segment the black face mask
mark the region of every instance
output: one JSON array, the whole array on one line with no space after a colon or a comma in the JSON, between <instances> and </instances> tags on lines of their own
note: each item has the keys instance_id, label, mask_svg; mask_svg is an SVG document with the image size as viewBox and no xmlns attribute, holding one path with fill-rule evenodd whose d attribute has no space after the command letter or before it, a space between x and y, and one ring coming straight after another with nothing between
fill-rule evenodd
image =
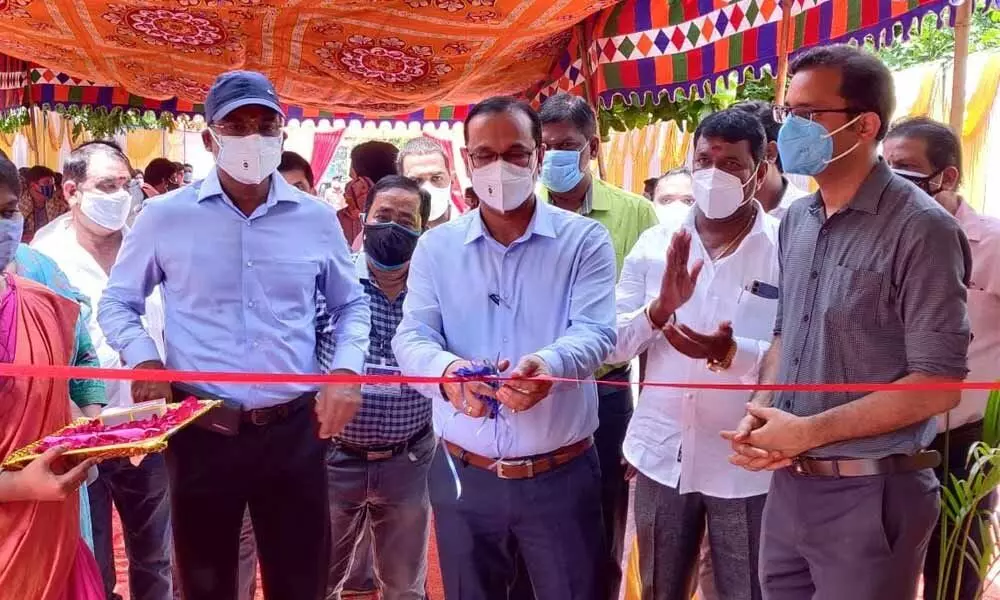
<instances>
[{"instance_id":1,"label":"black face mask","mask_svg":"<svg viewBox=\"0 0 1000 600\"><path fill-rule=\"evenodd\" d=\"M396 270L401 268L410 260L419 237L419 233L392 222L387 223L364 224L364 250L369 259L379 268L383 270Z\"/></svg>"},{"instance_id":2,"label":"black face mask","mask_svg":"<svg viewBox=\"0 0 1000 600\"><path fill-rule=\"evenodd\" d=\"M928 175L923 176L919 176L915 174L908 173L901 173L897 172L900 176L908 180L927 193L928 195L933 196L941 191L941 184L938 184L938 189L934 190L931 189L931 181L936 177L943 172L944 169L940 169Z\"/></svg>"}]
</instances>

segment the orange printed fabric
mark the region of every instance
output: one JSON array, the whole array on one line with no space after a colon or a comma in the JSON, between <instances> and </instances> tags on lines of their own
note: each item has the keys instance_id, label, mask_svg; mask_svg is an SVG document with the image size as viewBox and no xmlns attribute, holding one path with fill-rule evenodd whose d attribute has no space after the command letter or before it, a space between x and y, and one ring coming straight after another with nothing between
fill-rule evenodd
<instances>
[{"instance_id":1,"label":"orange printed fabric","mask_svg":"<svg viewBox=\"0 0 1000 600\"><path fill-rule=\"evenodd\" d=\"M409 113L428 106L469 104L489 95L522 93L541 82L571 40L571 26L617 0L304 0L291 7L281 0L172 0L115 2L106 0L0 0L0 52L96 82L121 85L134 94L160 100L175 97L200 104L217 74L235 67L260 71L272 78L283 102L326 110L363 112L368 115Z\"/></svg>"},{"instance_id":2,"label":"orange printed fabric","mask_svg":"<svg viewBox=\"0 0 1000 600\"><path fill-rule=\"evenodd\" d=\"M20 502L0 503L0 600L65 600L79 595L70 593L76 571L81 538L78 500L75 495L65 502ZM78 305L33 282L15 277L16 327L17 338L14 364L57 365L69 365L74 345L75 325L79 310ZM0 458L68 424L70 420L70 405L67 381L42 378L22 378L13 378L13 388L0 396Z\"/></svg>"}]
</instances>

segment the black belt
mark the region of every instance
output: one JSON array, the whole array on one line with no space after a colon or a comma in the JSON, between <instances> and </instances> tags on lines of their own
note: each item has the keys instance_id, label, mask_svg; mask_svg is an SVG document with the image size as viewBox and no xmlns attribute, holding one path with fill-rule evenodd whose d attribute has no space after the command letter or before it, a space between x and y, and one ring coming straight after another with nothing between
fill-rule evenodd
<instances>
[{"instance_id":1,"label":"black belt","mask_svg":"<svg viewBox=\"0 0 1000 600\"><path fill-rule=\"evenodd\" d=\"M418 432L406 440L398 443L378 446L364 446L351 443L336 437L333 442L336 448L353 457L372 462L384 461L399 455L432 432L432 426L428 423Z\"/></svg>"},{"instance_id":2,"label":"black belt","mask_svg":"<svg viewBox=\"0 0 1000 600\"><path fill-rule=\"evenodd\" d=\"M266 426L285 419L303 409L312 406L316 396L316 392L303 394L288 402L270 407L247 410L243 410L241 414L241 421L246 424L250 424L256 426Z\"/></svg>"},{"instance_id":3,"label":"black belt","mask_svg":"<svg viewBox=\"0 0 1000 600\"><path fill-rule=\"evenodd\" d=\"M239 408L239 419L241 423L253 425L259 427L266 426L285 419L303 409L312 405L316 396L316 392L309 392L301 395L285 403L269 407L246 410ZM171 386L175 399L191 396L201 399L214 399L223 400L223 405L215 409L216 411L237 410L238 403L221 398L217 398L193 391L185 387Z\"/></svg>"},{"instance_id":4,"label":"black belt","mask_svg":"<svg viewBox=\"0 0 1000 600\"><path fill-rule=\"evenodd\" d=\"M916 471L928 468L935 468L941 463L941 455L935 451L924 450L912 455L893 455L879 459L823 459L805 458L795 459L790 469L799 475L826 477L853 477L894 474Z\"/></svg>"}]
</instances>

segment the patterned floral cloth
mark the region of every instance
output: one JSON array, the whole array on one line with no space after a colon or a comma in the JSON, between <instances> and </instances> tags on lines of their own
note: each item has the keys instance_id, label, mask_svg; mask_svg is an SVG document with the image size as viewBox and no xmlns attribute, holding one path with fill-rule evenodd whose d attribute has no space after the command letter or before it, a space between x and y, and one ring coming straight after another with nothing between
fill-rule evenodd
<instances>
[{"instance_id":1,"label":"patterned floral cloth","mask_svg":"<svg viewBox=\"0 0 1000 600\"><path fill-rule=\"evenodd\" d=\"M364 112L369 115L392 115L420 110L427 106L465 104L490 95L521 93L546 78L550 68L573 40L567 29L617 0L346 0L301 2L290 8L286 0L177 0L154 3L89 0L67 3L32 0L3 0L4 54L45 65L51 71L76 74L91 81L113 83L137 95L159 101L174 97L200 104L217 74L235 65L269 74L286 103L326 111Z\"/></svg>"}]
</instances>

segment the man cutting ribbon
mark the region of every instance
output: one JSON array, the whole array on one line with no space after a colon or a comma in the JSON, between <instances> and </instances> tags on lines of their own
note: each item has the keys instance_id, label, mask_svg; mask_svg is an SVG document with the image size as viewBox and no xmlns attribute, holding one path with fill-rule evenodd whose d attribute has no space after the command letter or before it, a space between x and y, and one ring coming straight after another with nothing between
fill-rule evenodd
<instances>
[{"instance_id":1,"label":"man cutting ribbon","mask_svg":"<svg viewBox=\"0 0 1000 600\"><path fill-rule=\"evenodd\" d=\"M393 350L404 375L449 376L500 353L499 371L512 379L495 391L486 381L417 386L433 403L435 431L443 438L446 452L439 452L432 462L429 482L446 595L451 599L507 598L518 554L523 557L536 597L548 600L602 600L606 553L601 516L599 464L591 436L597 427L597 391L592 376L614 346L614 305L615 257L608 233L601 224L539 201L533 192L544 153L539 116L525 103L504 97L485 100L472 109L465 123L466 143L464 154L481 207L423 234L412 257L402 321L393 340ZM490 397L500 402L504 425L489 421ZM554 384L539 375L582 379L580 383ZM458 498L449 456L463 493Z\"/></svg>"}]
</instances>

